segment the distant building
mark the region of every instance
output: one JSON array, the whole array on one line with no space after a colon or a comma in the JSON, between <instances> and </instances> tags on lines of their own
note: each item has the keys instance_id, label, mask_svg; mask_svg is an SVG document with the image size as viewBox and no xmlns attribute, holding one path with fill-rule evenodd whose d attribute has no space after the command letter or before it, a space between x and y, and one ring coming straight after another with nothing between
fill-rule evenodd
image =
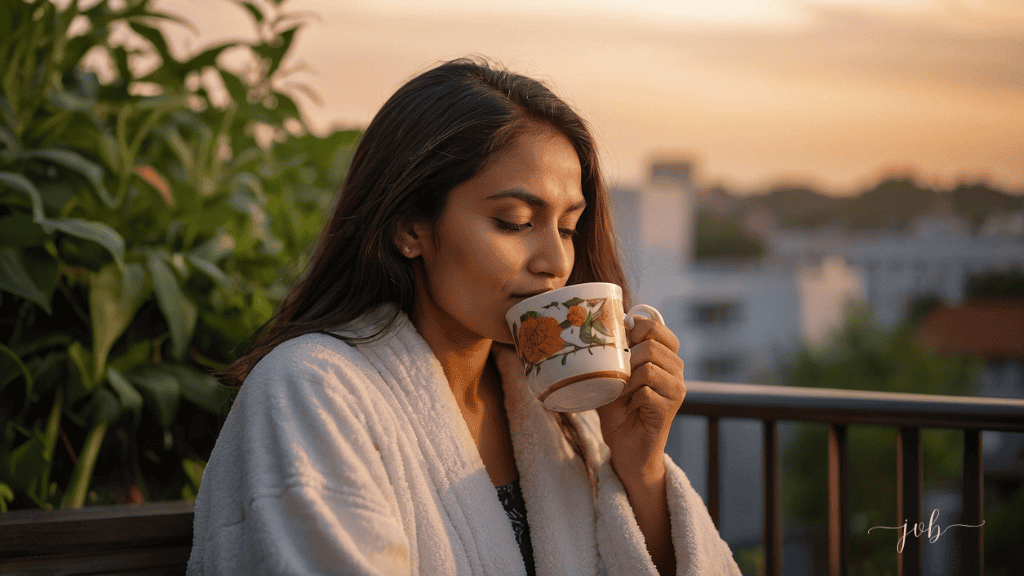
<instances>
[{"instance_id":1,"label":"distant building","mask_svg":"<svg viewBox=\"0 0 1024 576\"><path fill-rule=\"evenodd\" d=\"M992 298L988 299L972 299L955 308L943 305L934 306L921 320L918 329L919 338L938 352L948 354L972 354L984 359L987 367L980 380L978 394L987 397L1012 398L1024 398L1024 298Z\"/></svg>"},{"instance_id":2,"label":"distant building","mask_svg":"<svg viewBox=\"0 0 1024 576\"><path fill-rule=\"evenodd\" d=\"M762 261L700 263L693 258L696 205L720 212L731 209L717 197L697 198L688 163L661 162L653 165L648 182L636 188L617 188L610 191L614 222L626 275L633 289L633 300L657 306L680 341L688 381L764 382L765 376L791 358L803 343L822 344L843 324L849 301L868 303L880 325L891 326L904 318L908 307L918 296L937 296L955 305L963 300L965 281L970 274L1024 268L1024 242L1013 234L1018 224L1013 216L989 224L990 236L971 237L962 221L947 212L916 221L912 233L863 233L780 231L769 213L748 214L744 226L762 233L769 251ZM733 547L757 546L760 541L760 526L747 520L761 512L761 470L760 423L753 421L723 421L720 431L722 469L730 472L721 482L721 532ZM706 427L700 418L683 417L674 424L666 450L686 470L697 492L706 495ZM810 552L790 550L787 543L787 562L798 562ZM986 434L986 442L994 447L995 439Z\"/></svg>"},{"instance_id":3,"label":"distant building","mask_svg":"<svg viewBox=\"0 0 1024 576\"><path fill-rule=\"evenodd\" d=\"M857 233L778 231L767 238L770 262L794 273L809 266L818 266L829 259L843 264L852 273L861 276L863 284L863 298L873 312L875 320L883 327L891 327L904 319L909 306L919 298L935 296L952 305L956 305L963 301L966 281L972 274L1004 272L1024 269L1024 242L1011 236L970 236L965 225L958 217L942 216L917 220L911 233L878 232L872 233Z\"/></svg>"}]
</instances>

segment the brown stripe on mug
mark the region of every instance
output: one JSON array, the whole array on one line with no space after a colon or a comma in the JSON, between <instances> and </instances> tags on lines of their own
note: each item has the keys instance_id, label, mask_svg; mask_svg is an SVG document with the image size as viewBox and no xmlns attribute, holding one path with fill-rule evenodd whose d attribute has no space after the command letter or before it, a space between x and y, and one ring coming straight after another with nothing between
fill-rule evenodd
<instances>
[{"instance_id":1,"label":"brown stripe on mug","mask_svg":"<svg viewBox=\"0 0 1024 576\"><path fill-rule=\"evenodd\" d=\"M624 382L628 380L629 375L619 371L599 371L569 377L551 385L537 397L542 403L552 393L562 388L582 381L601 378L610 378L622 380Z\"/></svg>"}]
</instances>

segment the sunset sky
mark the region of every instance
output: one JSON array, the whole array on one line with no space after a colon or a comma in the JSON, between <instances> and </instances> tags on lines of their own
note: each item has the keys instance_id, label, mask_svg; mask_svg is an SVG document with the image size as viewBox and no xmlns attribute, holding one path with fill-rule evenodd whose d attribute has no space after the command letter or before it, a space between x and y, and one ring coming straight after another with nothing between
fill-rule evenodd
<instances>
[{"instance_id":1,"label":"sunset sky","mask_svg":"<svg viewBox=\"0 0 1024 576\"><path fill-rule=\"evenodd\" d=\"M724 183L741 191L753 191L782 181L810 183L841 195L875 182L883 173L913 174L923 183L939 187L986 178L998 186L1024 193L1024 0L719 0L715 2L624 0L482 2L477 0L290 0L285 9L314 15L297 39L291 62L305 67L290 77L315 89L323 104L299 97L307 122L318 132L334 126L364 127L387 97L405 80L439 61L469 54L483 54L521 73L545 79L556 92L575 105L591 123L603 148L606 171L613 183L634 184L642 181L650 158L680 156L695 160L699 184ZM158 0L157 7L190 19L199 33L179 32L179 47L194 49L225 38L241 38L251 33L242 9L227 0Z\"/></svg>"}]
</instances>

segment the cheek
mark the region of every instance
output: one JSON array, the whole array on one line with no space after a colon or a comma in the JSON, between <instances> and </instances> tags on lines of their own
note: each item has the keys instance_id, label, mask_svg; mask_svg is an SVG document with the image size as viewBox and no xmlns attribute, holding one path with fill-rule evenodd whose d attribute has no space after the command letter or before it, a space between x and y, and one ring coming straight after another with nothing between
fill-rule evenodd
<instances>
[{"instance_id":1,"label":"cheek","mask_svg":"<svg viewBox=\"0 0 1024 576\"><path fill-rule=\"evenodd\" d=\"M461 230L454 231L439 238L440 253L428 272L435 289L445 292L452 292L449 297L461 299L486 297L490 292L502 289L517 277L518 266L522 259L522 250L512 241L473 227L467 227Z\"/></svg>"}]
</instances>

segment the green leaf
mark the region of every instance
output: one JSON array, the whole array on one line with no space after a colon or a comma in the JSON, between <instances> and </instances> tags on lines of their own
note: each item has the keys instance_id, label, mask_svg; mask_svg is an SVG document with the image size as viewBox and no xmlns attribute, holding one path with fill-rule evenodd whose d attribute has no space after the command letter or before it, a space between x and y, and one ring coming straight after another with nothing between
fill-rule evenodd
<instances>
[{"instance_id":1,"label":"green leaf","mask_svg":"<svg viewBox=\"0 0 1024 576\"><path fill-rule=\"evenodd\" d=\"M258 7L251 3L247 1L243 0L240 4L246 9L247 9L254 19L257 25L261 24L264 20L264 16L262 12Z\"/></svg>"},{"instance_id":2,"label":"green leaf","mask_svg":"<svg viewBox=\"0 0 1024 576\"><path fill-rule=\"evenodd\" d=\"M0 251L0 289L35 303L44 309L48 315L53 315L50 302L52 296L44 292L33 280L23 262L19 251L8 247L2 247Z\"/></svg>"},{"instance_id":3,"label":"green leaf","mask_svg":"<svg viewBox=\"0 0 1024 576\"><path fill-rule=\"evenodd\" d=\"M34 184L24 176L20 174L12 172L0 172L0 183L10 188L27 194L30 198L33 216L33 220L42 225L46 220L41 194Z\"/></svg>"},{"instance_id":4,"label":"green leaf","mask_svg":"<svg viewBox=\"0 0 1024 576\"><path fill-rule=\"evenodd\" d=\"M109 226L101 222L75 218L57 218L49 220L44 224L44 228L48 225L69 235L100 244L112 255L119 268L124 267L125 249L125 240L119 233Z\"/></svg>"},{"instance_id":5,"label":"green leaf","mask_svg":"<svg viewBox=\"0 0 1024 576\"><path fill-rule=\"evenodd\" d=\"M185 259L197 269L210 278L220 286L224 288L229 288L232 283L226 274L216 265L204 259L192 254L185 255Z\"/></svg>"},{"instance_id":6,"label":"green leaf","mask_svg":"<svg viewBox=\"0 0 1024 576\"><path fill-rule=\"evenodd\" d=\"M10 486L4 483L0 483L0 513L5 513L8 511L7 502L13 502L15 496Z\"/></svg>"},{"instance_id":7,"label":"green leaf","mask_svg":"<svg viewBox=\"0 0 1024 576\"><path fill-rule=\"evenodd\" d=\"M69 180L52 180L39 183L38 187L44 204L44 210L60 213L67 207L70 201L78 196L78 193ZM39 223L47 234L52 233L53 229L46 225L47 220Z\"/></svg>"},{"instance_id":8,"label":"green leaf","mask_svg":"<svg viewBox=\"0 0 1024 576\"><path fill-rule=\"evenodd\" d=\"M211 413L222 414L228 406L231 398L231 392L219 383L213 375L199 371L187 366L165 364L160 367L174 375L179 382L181 394L185 399Z\"/></svg>"},{"instance_id":9,"label":"green leaf","mask_svg":"<svg viewBox=\"0 0 1024 576\"><path fill-rule=\"evenodd\" d=\"M114 265L107 265L98 272L90 274L89 308L93 329L93 346L94 380L98 381L105 372L107 357L114 343L128 326L138 310L149 296L151 289L151 283L144 267L136 262L125 265L123 275Z\"/></svg>"},{"instance_id":10,"label":"green leaf","mask_svg":"<svg viewBox=\"0 0 1024 576\"><path fill-rule=\"evenodd\" d=\"M77 508L84 505L96 462L108 426L105 422L95 423L87 434L80 451L70 480L61 502L61 508ZM100 390L113 398L113 402L117 402L113 395L105 390Z\"/></svg>"},{"instance_id":11,"label":"green leaf","mask_svg":"<svg viewBox=\"0 0 1024 576\"><path fill-rule=\"evenodd\" d=\"M215 66L220 53L227 49L234 47L236 44L232 42L215 46L207 49L200 53L194 56L185 63L183 67L186 72L200 70L209 66Z\"/></svg>"},{"instance_id":12,"label":"green leaf","mask_svg":"<svg viewBox=\"0 0 1024 576\"><path fill-rule=\"evenodd\" d=\"M592 314L588 313L587 317L583 324L580 327L580 339L583 343L587 344L600 343L599 338L596 343L593 333L593 324L594 320Z\"/></svg>"},{"instance_id":13,"label":"green leaf","mask_svg":"<svg viewBox=\"0 0 1024 576\"><path fill-rule=\"evenodd\" d=\"M22 154L22 158L45 160L79 173L87 179L92 185L103 202L109 207L114 207L117 203L103 184L104 171L102 167L73 151L55 148L34 149Z\"/></svg>"},{"instance_id":14,"label":"green leaf","mask_svg":"<svg viewBox=\"0 0 1024 576\"><path fill-rule=\"evenodd\" d=\"M51 86L48 96L48 101L61 110L71 112L91 113L97 105L96 101L88 98L85 98L60 86Z\"/></svg>"},{"instance_id":15,"label":"green leaf","mask_svg":"<svg viewBox=\"0 0 1024 576\"><path fill-rule=\"evenodd\" d=\"M198 494L206 465L206 462L196 459L182 459L182 467L190 482L184 486L182 492L183 499L190 500L195 499Z\"/></svg>"},{"instance_id":16,"label":"green leaf","mask_svg":"<svg viewBox=\"0 0 1024 576\"><path fill-rule=\"evenodd\" d=\"M108 360L108 365L122 374L126 373L137 367L148 363L151 356L154 341L150 340L142 340L131 345L124 354Z\"/></svg>"},{"instance_id":17,"label":"green leaf","mask_svg":"<svg viewBox=\"0 0 1024 576\"><path fill-rule=\"evenodd\" d=\"M128 379L142 392L161 425L165 428L169 427L174 421L179 405L181 394L181 388L177 378L162 367L158 366L146 366L134 370L127 375Z\"/></svg>"},{"instance_id":18,"label":"green leaf","mask_svg":"<svg viewBox=\"0 0 1024 576\"><path fill-rule=\"evenodd\" d=\"M195 499L199 491L206 464L204 461L196 459L182 459L182 467L186 475L189 479L189 484L183 487L183 499Z\"/></svg>"},{"instance_id":19,"label":"green leaf","mask_svg":"<svg viewBox=\"0 0 1024 576\"><path fill-rule=\"evenodd\" d=\"M234 251L236 247L235 239L229 234L223 231L221 231L198 247L192 250L190 255L211 263L215 263L219 262Z\"/></svg>"},{"instance_id":20,"label":"green leaf","mask_svg":"<svg viewBox=\"0 0 1024 576\"><path fill-rule=\"evenodd\" d=\"M272 77L281 64L294 39L295 34L301 26L300 24L279 32L273 44L268 43L258 44L252 46L253 51L269 60L269 66L265 73L268 78Z\"/></svg>"},{"instance_id":21,"label":"green leaf","mask_svg":"<svg viewBox=\"0 0 1024 576\"><path fill-rule=\"evenodd\" d=\"M175 69L177 62L173 57L162 31L156 28L143 24L136 20L132 20L127 23L138 34L151 43L161 57L163 67Z\"/></svg>"},{"instance_id":22,"label":"green leaf","mask_svg":"<svg viewBox=\"0 0 1024 576\"><path fill-rule=\"evenodd\" d=\"M3 156L14 157L20 155L21 151L21 146L19 141L9 129L5 126L0 125L0 144L3 144L4 150L2 151Z\"/></svg>"},{"instance_id":23,"label":"green leaf","mask_svg":"<svg viewBox=\"0 0 1024 576\"><path fill-rule=\"evenodd\" d=\"M107 371L107 382L116 394L119 400L121 410L131 412L134 417L134 422L137 427L141 416L141 411L143 404L143 397L120 372L111 366Z\"/></svg>"},{"instance_id":24,"label":"green leaf","mask_svg":"<svg viewBox=\"0 0 1024 576\"><path fill-rule=\"evenodd\" d=\"M44 502L49 500L49 491L54 452L59 434L61 418L63 407L63 390L58 387L45 429L40 438L43 444L43 454L46 465L41 469L37 487L37 496L39 500Z\"/></svg>"},{"instance_id":25,"label":"green leaf","mask_svg":"<svg viewBox=\"0 0 1024 576\"><path fill-rule=\"evenodd\" d=\"M17 212L0 218L0 245L20 247L36 246L44 243L48 236L39 224L35 222L29 214L21 212Z\"/></svg>"},{"instance_id":26,"label":"green leaf","mask_svg":"<svg viewBox=\"0 0 1024 576\"><path fill-rule=\"evenodd\" d=\"M0 353L2 353L2 358L0 358L0 367L4 368L4 373L0 377L0 390L17 377L17 373L12 370L11 363L15 367L19 369L24 376L26 381L26 397L31 398L33 386L33 379L31 373L16 353L0 342Z\"/></svg>"},{"instance_id":27,"label":"green leaf","mask_svg":"<svg viewBox=\"0 0 1024 576\"><path fill-rule=\"evenodd\" d=\"M45 445L39 434L33 433L30 438L9 453L5 474L15 488L28 494L35 500L39 488L38 483L44 468L48 467L49 463L45 457ZM42 505L41 501L36 503Z\"/></svg>"},{"instance_id":28,"label":"green leaf","mask_svg":"<svg viewBox=\"0 0 1024 576\"><path fill-rule=\"evenodd\" d=\"M167 264L156 253L151 253L146 261L152 277L156 298L160 309L170 329L173 357L180 361L184 358L193 335L198 315L197 307L183 292L174 273Z\"/></svg>"},{"instance_id":29,"label":"green leaf","mask_svg":"<svg viewBox=\"0 0 1024 576\"><path fill-rule=\"evenodd\" d=\"M77 370L84 391L91 392L100 381L93 377L94 371L90 354L79 341L74 341L68 347L68 355L71 359L73 364ZM70 403L74 403L78 398L70 398Z\"/></svg>"}]
</instances>

